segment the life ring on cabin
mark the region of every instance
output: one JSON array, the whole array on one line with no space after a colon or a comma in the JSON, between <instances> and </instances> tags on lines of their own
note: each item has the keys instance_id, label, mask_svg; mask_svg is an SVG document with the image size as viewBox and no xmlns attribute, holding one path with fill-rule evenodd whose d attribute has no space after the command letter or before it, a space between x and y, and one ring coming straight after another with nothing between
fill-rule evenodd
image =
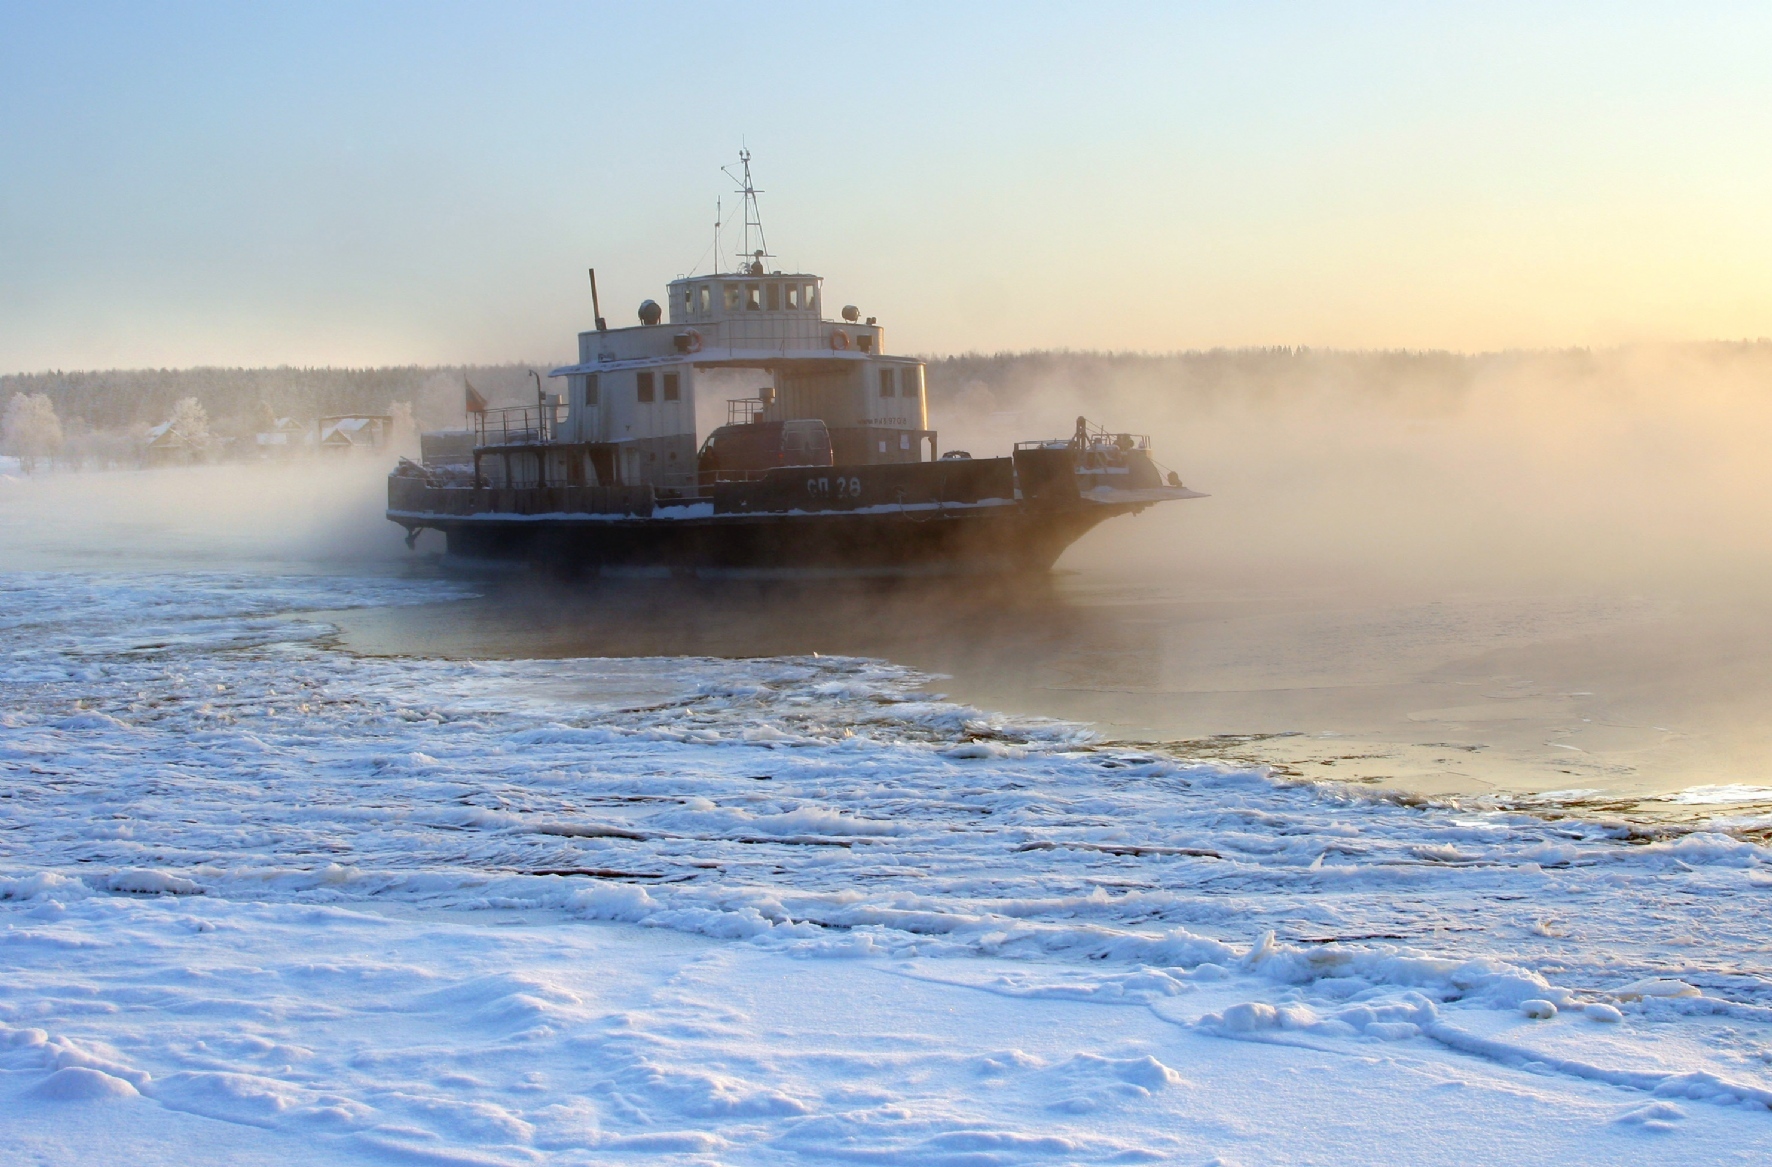
<instances>
[{"instance_id":1,"label":"life ring on cabin","mask_svg":"<svg viewBox=\"0 0 1772 1167\"><path fill-rule=\"evenodd\" d=\"M833 350L841 351L850 348L851 340L849 335L845 330L838 329L833 331L830 337L830 345Z\"/></svg>"}]
</instances>

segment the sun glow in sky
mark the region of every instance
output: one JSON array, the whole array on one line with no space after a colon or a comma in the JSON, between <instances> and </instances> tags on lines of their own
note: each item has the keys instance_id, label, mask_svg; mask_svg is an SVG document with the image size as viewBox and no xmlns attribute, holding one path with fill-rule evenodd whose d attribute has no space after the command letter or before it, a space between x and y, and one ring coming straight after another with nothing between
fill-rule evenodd
<instances>
[{"instance_id":1,"label":"sun glow in sky","mask_svg":"<svg viewBox=\"0 0 1772 1167\"><path fill-rule=\"evenodd\" d=\"M775 265L826 275L828 304L855 303L888 326L891 348L931 353L1053 347L1149 350L1268 344L1471 349L1772 335L1772 8L1683 5L827 5L52 4L0 0L0 371L145 365L438 363L562 357L592 317L584 268L595 265L612 324L674 276L710 266L715 199L735 200L719 166L750 146Z\"/></svg>"}]
</instances>

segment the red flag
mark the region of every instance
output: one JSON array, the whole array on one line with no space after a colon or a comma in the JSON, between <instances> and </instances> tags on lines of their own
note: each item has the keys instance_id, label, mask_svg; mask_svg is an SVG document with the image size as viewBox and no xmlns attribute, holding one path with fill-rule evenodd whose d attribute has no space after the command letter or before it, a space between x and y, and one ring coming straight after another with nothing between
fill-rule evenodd
<instances>
[{"instance_id":1,"label":"red flag","mask_svg":"<svg viewBox=\"0 0 1772 1167\"><path fill-rule=\"evenodd\" d=\"M488 403L464 377L464 383L466 387L466 409L468 413L484 413L488 407Z\"/></svg>"}]
</instances>

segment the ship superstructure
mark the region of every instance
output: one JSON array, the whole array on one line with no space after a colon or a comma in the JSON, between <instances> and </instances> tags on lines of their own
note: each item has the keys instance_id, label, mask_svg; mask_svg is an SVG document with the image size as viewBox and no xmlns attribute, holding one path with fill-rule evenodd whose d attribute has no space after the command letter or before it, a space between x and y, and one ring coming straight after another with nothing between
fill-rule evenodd
<instances>
[{"instance_id":1,"label":"ship superstructure","mask_svg":"<svg viewBox=\"0 0 1772 1167\"><path fill-rule=\"evenodd\" d=\"M1021 443L1011 457L983 459L941 450L929 425L924 363L887 352L884 328L849 305L828 319L821 276L771 268L762 236L748 152L740 156L746 251L736 270L672 280L661 303L644 301L635 327L607 328L592 280L595 327L579 334L577 363L552 370L553 393L538 385L536 405L472 411L472 466L404 465L390 480L389 518L407 527L411 539L427 527L444 531L452 554L539 559L619 570L730 571L835 568L874 570L1048 566L1064 546L1101 519L1172 498L1200 497L1157 470L1144 437L1095 431L1082 422L1068 440ZM727 402L727 423L697 441L697 384L716 370L745 370L755 395Z\"/></svg>"}]
</instances>

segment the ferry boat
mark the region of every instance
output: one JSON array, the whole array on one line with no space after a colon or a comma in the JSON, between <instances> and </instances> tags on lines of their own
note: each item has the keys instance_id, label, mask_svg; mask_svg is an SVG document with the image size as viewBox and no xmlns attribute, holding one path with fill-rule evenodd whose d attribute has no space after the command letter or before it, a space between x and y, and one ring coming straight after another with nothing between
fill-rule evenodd
<instances>
[{"instance_id":1,"label":"ferry boat","mask_svg":"<svg viewBox=\"0 0 1772 1167\"><path fill-rule=\"evenodd\" d=\"M564 389L548 393L536 374L537 404L491 409L468 387L470 428L457 435L426 434L422 462L403 461L390 477L387 518L405 528L409 547L426 528L442 532L452 558L524 560L611 575L739 576L813 573L894 574L1043 571L1075 540L1106 519L1172 500L1205 497L1156 465L1148 436L1106 430L1079 418L1069 436L1018 442L1007 456L974 458L968 451L941 451L929 423L924 364L887 351L884 328L849 305L827 319L821 276L769 269L747 151L740 154L746 249L738 269L670 281L664 303L642 302L635 327L608 328L592 281L594 328L578 335L578 361L549 373ZM727 420L697 444L697 381L731 368L748 371L761 383L754 396L728 402Z\"/></svg>"}]
</instances>

